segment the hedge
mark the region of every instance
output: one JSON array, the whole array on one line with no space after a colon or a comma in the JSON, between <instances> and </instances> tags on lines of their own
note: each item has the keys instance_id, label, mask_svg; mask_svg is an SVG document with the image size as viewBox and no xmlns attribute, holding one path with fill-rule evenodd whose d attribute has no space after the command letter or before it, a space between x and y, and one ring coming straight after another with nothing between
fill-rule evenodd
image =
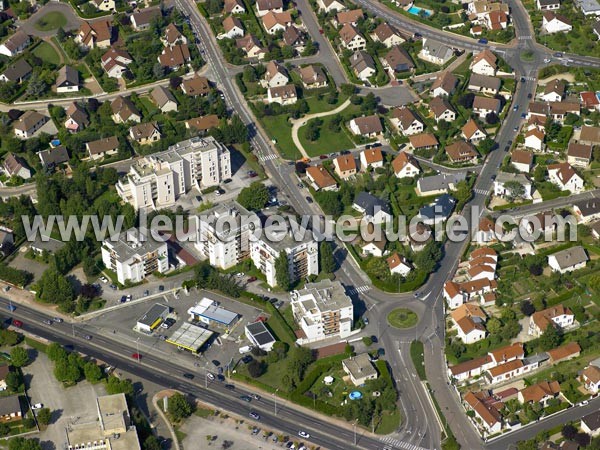
<instances>
[{"instance_id":1,"label":"hedge","mask_svg":"<svg viewBox=\"0 0 600 450\"><path fill-rule=\"evenodd\" d=\"M3 263L0 263L0 279L1 279L11 284L21 287L23 287L30 283L33 279L33 275L29 272L12 268L7 265Z\"/></svg>"}]
</instances>

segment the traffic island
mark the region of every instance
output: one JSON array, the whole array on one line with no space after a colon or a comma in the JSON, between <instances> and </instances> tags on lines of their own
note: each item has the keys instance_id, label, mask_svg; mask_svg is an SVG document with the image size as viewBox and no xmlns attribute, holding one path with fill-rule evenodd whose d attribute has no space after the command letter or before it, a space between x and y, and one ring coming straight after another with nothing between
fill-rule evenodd
<instances>
[{"instance_id":1,"label":"traffic island","mask_svg":"<svg viewBox=\"0 0 600 450\"><path fill-rule=\"evenodd\" d=\"M387 319L388 323L393 327L401 329L414 327L418 322L418 317L416 313L406 308L398 308L393 310L388 314Z\"/></svg>"}]
</instances>

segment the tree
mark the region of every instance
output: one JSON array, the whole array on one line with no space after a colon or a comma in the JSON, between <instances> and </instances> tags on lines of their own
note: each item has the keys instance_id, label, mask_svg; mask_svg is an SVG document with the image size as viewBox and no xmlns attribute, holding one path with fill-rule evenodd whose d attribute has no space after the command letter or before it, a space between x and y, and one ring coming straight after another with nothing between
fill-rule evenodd
<instances>
[{"instance_id":1,"label":"tree","mask_svg":"<svg viewBox=\"0 0 600 450\"><path fill-rule=\"evenodd\" d=\"M11 357L11 363L13 366L18 368L26 366L29 362L29 356L27 350L22 347L13 347L10 353Z\"/></svg>"},{"instance_id":2,"label":"tree","mask_svg":"<svg viewBox=\"0 0 600 450\"><path fill-rule=\"evenodd\" d=\"M561 337L559 331L553 323L549 323L539 339L540 344L541 348L545 351L558 347L561 341Z\"/></svg>"},{"instance_id":3,"label":"tree","mask_svg":"<svg viewBox=\"0 0 600 450\"><path fill-rule=\"evenodd\" d=\"M108 379L107 386L106 385L107 394L111 395L116 394L123 393L127 395L133 395L134 390L131 380L127 379L121 379L111 375Z\"/></svg>"},{"instance_id":4,"label":"tree","mask_svg":"<svg viewBox=\"0 0 600 450\"><path fill-rule=\"evenodd\" d=\"M23 382L23 381L22 377L18 371L10 371L7 375L5 380L7 387L9 391L15 392L19 391L20 388Z\"/></svg>"},{"instance_id":5,"label":"tree","mask_svg":"<svg viewBox=\"0 0 600 450\"><path fill-rule=\"evenodd\" d=\"M259 182L253 182L247 187L241 190L237 198L237 202L248 210L255 211L263 209L269 200L269 193L267 187L263 184Z\"/></svg>"},{"instance_id":6,"label":"tree","mask_svg":"<svg viewBox=\"0 0 600 450\"><path fill-rule=\"evenodd\" d=\"M319 127L316 122L315 120L311 120L307 125L304 132L304 137L309 141L313 142L319 139L320 133Z\"/></svg>"},{"instance_id":7,"label":"tree","mask_svg":"<svg viewBox=\"0 0 600 450\"><path fill-rule=\"evenodd\" d=\"M490 318L486 324L486 328L491 335L498 333L501 330L502 324L499 319L493 317L491 318Z\"/></svg>"},{"instance_id":8,"label":"tree","mask_svg":"<svg viewBox=\"0 0 600 450\"><path fill-rule=\"evenodd\" d=\"M524 186L520 183L516 181L509 181L505 183L504 182L504 186L506 193L507 198L512 202L518 198L522 198L525 194L525 190Z\"/></svg>"},{"instance_id":9,"label":"tree","mask_svg":"<svg viewBox=\"0 0 600 450\"><path fill-rule=\"evenodd\" d=\"M10 433L11 429L7 424L1 423L0 426L0 436L6 436Z\"/></svg>"},{"instance_id":10,"label":"tree","mask_svg":"<svg viewBox=\"0 0 600 450\"><path fill-rule=\"evenodd\" d=\"M537 183L541 183L545 181L546 179L546 170L544 166L538 165L537 165L534 170L534 181Z\"/></svg>"},{"instance_id":11,"label":"tree","mask_svg":"<svg viewBox=\"0 0 600 450\"><path fill-rule=\"evenodd\" d=\"M249 373L251 377L256 378L260 377L264 372L265 367L263 363L255 359L253 359L247 366L248 373Z\"/></svg>"},{"instance_id":12,"label":"tree","mask_svg":"<svg viewBox=\"0 0 600 450\"><path fill-rule=\"evenodd\" d=\"M288 260L287 253L283 250L275 261L275 269L276 273L275 276L277 284L280 288L286 291L289 291L291 287L291 283L289 271L289 264Z\"/></svg>"},{"instance_id":13,"label":"tree","mask_svg":"<svg viewBox=\"0 0 600 450\"><path fill-rule=\"evenodd\" d=\"M193 410L192 406L185 396L179 393L177 393L169 398L168 402L168 406L167 410L172 419L177 422L183 419L188 417L192 414Z\"/></svg>"},{"instance_id":14,"label":"tree","mask_svg":"<svg viewBox=\"0 0 600 450\"><path fill-rule=\"evenodd\" d=\"M162 450L161 444L160 443L156 436L152 435L150 435L144 440L143 445L143 449L146 450Z\"/></svg>"},{"instance_id":15,"label":"tree","mask_svg":"<svg viewBox=\"0 0 600 450\"><path fill-rule=\"evenodd\" d=\"M46 354L51 361L55 362L61 359L66 359L68 355L66 351L60 344L56 343L51 343L46 350Z\"/></svg>"},{"instance_id":16,"label":"tree","mask_svg":"<svg viewBox=\"0 0 600 450\"><path fill-rule=\"evenodd\" d=\"M42 425L47 425L50 423L52 414L49 408L43 408L37 411L37 418L38 422Z\"/></svg>"},{"instance_id":17,"label":"tree","mask_svg":"<svg viewBox=\"0 0 600 450\"><path fill-rule=\"evenodd\" d=\"M56 36L59 41L62 42L65 40L66 34L63 28L61 27L60 26L56 32Z\"/></svg>"},{"instance_id":18,"label":"tree","mask_svg":"<svg viewBox=\"0 0 600 450\"><path fill-rule=\"evenodd\" d=\"M577 428L575 427L571 424L567 424L565 425L564 425L561 431L561 433L565 439L571 440L574 439L578 432Z\"/></svg>"},{"instance_id":19,"label":"tree","mask_svg":"<svg viewBox=\"0 0 600 450\"><path fill-rule=\"evenodd\" d=\"M486 155L493 150L496 144L494 140L488 137L483 140L482 140L478 146L479 151L482 155Z\"/></svg>"},{"instance_id":20,"label":"tree","mask_svg":"<svg viewBox=\"0 0 600 450\"><path fill-rule=\"evenodd\" d=\"M333 273L336 268L336 264L335 259L333 253L331 242L324 240L320 243L319 251L321 272L328 273Z\"/></svg>"},{"instance_id":21,"label":"tree","mask_svg":"<svg viewBox=\"0 0 600 450\"><path fill-rule=\"evenodd\" d=\"M352 84L342 84L340 87L340 89L343 95L346 96L350 96L356 93L356 86Z\"/></svg>"},{"instance_id":22,"label":"tree","mask_svg":"<svg viewBox=\"0 0 600 450\"><path fill-rule=\"evenodd\" d=\"M459 204L463 204L469 200L472 194L471 188L466 180L462 180L457 183L455 188L454 194Z\"/></svg>"},{"instance_id":23,"label":"tree","mask_svg":"<svg viewBox=\"0 0 600 450\"><path fill-rule=\"evenodd\" d=\"M491 112L487 114L485 118L487 124L492 125L496 124L499 122L499 118L497 114L495 112Z\"/></svg>"},{"instance_id":24,"label":"tree","mask_svg":"<svg viewBox=\"0 0 600 450\"><path fill-rule=\"evenodd\" d=\"M153 75L156 80L160 79L164 76L165 72L164 67L158 62L154 64L153 69Z\"/></svg>"},{"instance_id":25,"label":"tree","mask_svg":"<svg viewBox=\"0 0 600 450\"><path fill-rule=\"evenodd\" d=\"M87 381L91 383L96 383L101 380L102 376L102 371L100 367L95 363L90 361L91 362L86 363L84 367L84 375Z\"/></svg>"},{"instance_id":26,"label":"tree","mask_svg":"<svg viewBox=\"0 0 600 450\"><path fill-rule=\"evenodd\" d=\"M526 300L521 303L520 308L521 312L526 316L531 316L536 310L532 303L528 300Z\"/></svg>"},{"instance_id":27,"label":"tree","mask_svg":"<svg viewBox=\"0 0 600 450\"><path fill-rule=\"evenodd\" d=\"M73 288L67 279L59 273L55 264L51 264L44 272L38 283L38 290L37 295L40 300L47 303L65 303L74 301L75 296Z\"/></svg>"},{"instance_id":28,"label":"tree","mask_svg":"<svg viewBox=\"0 0 600 450\"><path fill-rule=\"evenodd\" d=\"M8 441L8 450L42 450L42 446L38 440L28 439L21 437L14 437Z\"/></svg>"}]
</instances>

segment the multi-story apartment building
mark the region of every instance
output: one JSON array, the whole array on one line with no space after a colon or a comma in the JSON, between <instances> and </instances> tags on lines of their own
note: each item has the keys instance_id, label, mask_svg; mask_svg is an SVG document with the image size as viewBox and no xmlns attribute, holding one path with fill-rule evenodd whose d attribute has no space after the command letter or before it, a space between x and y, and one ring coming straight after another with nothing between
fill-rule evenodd
<instances>
[{"instance_id":1,"label":"multi-story apartment building","mask_svg":"<svg viewBox=\"0 0 600 450\"><path fill-rule=\"evenodd\" d=\"M208 259L212 266L224 269L232 267L250 255L250 245L249 240L251 232L250 225L257 217L235 201L228 203L220 204L203 212L198 218L197 224L198 232L195 246L205 259Z\"/></svg>"},{"instance_id":2,"label":"multi-story apartment building","mask_svg":"<svg viewBox=\"0 0 600 450\"><path fill-rule=\"evenodd\" d=\"M131 166L130 170L126 177L118 182L116 186L117 192L123 200L133 205L135 209L146 208L159 208L173 205L178 197L193 188L199 189L217 185L223 180L231 177L231 163L229 150L224 146L211 137L200 138L196 137L178 143L170 147L165 151L144 157Z\"/></svg>"},{"instance_id":3,"label":"multi-story apartment building","mask_svg":"<svg viewBox=\"0 0 600 450\"><path fill-rule=\"evenodd\" d=\"M303 289L291 292L291 303L293 315L306 336L306 341L315 341L333 337L345 338L351 334L353 319L353 307L352 300L346 295L344 287L339 281L324 280L317 283L307 283Z\"/></svg>"},{"instance_id":4,"label":"multi-story apartment building","mask_svg":"<svg viewBox=\"0 0 600 450\"><path fill-rule=\"evenodd\" d=\"M168 257L168 250L166 242L156 241L144 231L133 228L119 235L117 239L110 238L105 240L101 248L103 262L105 267L115 272L119 283L123 284L128 280L134 283L140 282L147 276L155 272L165 273L169 268Z\"/></svg>"},{"instance_id":5,"label":"multi-story apartment building","mask_svg":"<svg viewBox=\"0 0 600 450\"><path fill-rule=\"evenodd\" d=\"M272 233L271 230L265 229L261 238L256 241L251 243L251 248L250 255L255 266L266 276L267 282L270 286L276 286L277 284L275 263L280 254L285 253L288 261L289 277L292 282L309 276L318 274L318 243L312 238L312 233L302 229L294 234L290 232Z\"/></svg>"}]
</instances>

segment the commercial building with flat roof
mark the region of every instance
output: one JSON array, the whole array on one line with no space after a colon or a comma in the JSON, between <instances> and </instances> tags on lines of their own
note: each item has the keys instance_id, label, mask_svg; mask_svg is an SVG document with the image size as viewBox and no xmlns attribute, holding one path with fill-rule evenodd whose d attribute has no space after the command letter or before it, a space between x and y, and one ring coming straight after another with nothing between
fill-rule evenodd
<instances>
[{"instance_id":1,"label":"commercial building with flat roof","mask_svg":"<svg viewBox=\"0 0 600 450\"><path fill-rule=\"evenodd\" d=\"M265 351L270 351L276 341L275 339L264 323L262 321L259 321L246 325L245 329L245 333L248 339L257 347Z\"/></svg>"},{"instance_id":2,"label":"commercial building with flat roof","mask_svg":"<svg viewBox=\"0 0 600 450\"><path fill-rule=\"evenodd\" d=\"M179 348L195 353L199 353L201 349L214 333L211 331L189 322L184 322L169 338L165 339L167 343L174 345Z\"/></svg>"},{"instance_id":3,"label":"commercial building with flat roof","mask_svg":"<svg viewBox=\"0 0 600 450\"><path fill-rule=\"evenodd\" d=\"M171 308L167 306L160 304L155 304L141 317L138 320L136 326L137 330L146 333L150 333L156 329L167 317L171 310Z\"/></svg>"},{"instance_id":4,"label":"commercial building with flat roof","mask_svg":"<svg viewBox=\"0 0 600 450\"><path fill-rule=\"evenodd\" d=\"M217 302L207 298L204 298L194 306L188 309L188 313L192 321L200 321L209 325L214 324L226 327L230 327L234 325L239 318L238 314L221 307Z\"/></svg>"}]
</instances>

